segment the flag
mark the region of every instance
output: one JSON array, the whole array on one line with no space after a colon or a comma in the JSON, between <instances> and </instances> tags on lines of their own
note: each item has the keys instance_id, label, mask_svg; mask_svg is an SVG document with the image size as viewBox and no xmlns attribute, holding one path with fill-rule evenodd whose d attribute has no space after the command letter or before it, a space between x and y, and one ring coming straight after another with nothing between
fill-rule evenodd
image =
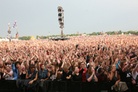
<instances>
[{"instance_id":1,"label":"flag","mask_svg":"<svg viewBox=\"0 0 138 92\"><path fill-rule=\"evenodd\" d=\"M17 22L15 21L13 25L13 28L16 28L17 26Z\"/></svg>"},{"instance_id":2,"label":"flag","mask_svg":"<svg viewBox=\"0 0 138 92\"><path fill-rule=\"evenodd\" d=\"M19 36L19 35L17 31L15 39L16 37L16 40Z\"/></svg>"}]
</instances>

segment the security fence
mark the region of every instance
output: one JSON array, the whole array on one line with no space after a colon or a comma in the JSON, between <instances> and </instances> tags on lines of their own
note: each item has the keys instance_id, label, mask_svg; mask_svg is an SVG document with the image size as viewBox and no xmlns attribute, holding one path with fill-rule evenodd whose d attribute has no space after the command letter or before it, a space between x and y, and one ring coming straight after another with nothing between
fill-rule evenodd
<instances>
[{"instance_id":1,"label":"security fence","mask_svg":"<svg viewBox=\"0 0 138 92\"><path fill-rule=\"evenodd\" d=\"M95 83L81 82L73 82L57 81L45 81L43 86L44 87L42 88L46 90L43 90L45 92L114 92L112 91L111 90L111 86L110 82L99 83ZM17 88L17 86L16 81L9 81L5 80L7 81L0 81L0 92L26 92L26 90L22 90L19 88ZM132 86L131 88L131 92L138 92L138 86L134 85L136 86ZM38 84L35 88L35 91L37 92L43 92L41 91L40 90L39 86ZM27 91L30 92L35 92L33 91Z\"/></svg>"}]
</instances>

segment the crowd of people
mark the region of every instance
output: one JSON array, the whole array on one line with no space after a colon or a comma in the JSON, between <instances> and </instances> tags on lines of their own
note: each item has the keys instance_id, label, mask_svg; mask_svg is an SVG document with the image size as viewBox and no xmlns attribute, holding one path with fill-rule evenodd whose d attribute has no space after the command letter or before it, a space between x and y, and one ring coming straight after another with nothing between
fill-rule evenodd
<instances>
[{"instance_id":1,"label":"crowd of people","mask_svg":"<svg viewBox=\"0 0 138 92\"><path fill-rule=\"evenodd\" d=\"M72 37L68 40L63 41L41 40L22 41L0 42L0 80L17 80L17 85L23 84L24 86L29 87L26 89L33 88L37 83L42 88L44 81L50 80L52 81L56 80L61 81L70 81L93 82L106 82L111 81L111 89L116 90L114 91L120 90L130 92L131 86L127 85L138 85L138 36L126 35L116 35L112 36L108 35L101 35L99 36L84 36ZM124 88L120 88L119 84L124 86Z\"/></svg>"}]
</instances>

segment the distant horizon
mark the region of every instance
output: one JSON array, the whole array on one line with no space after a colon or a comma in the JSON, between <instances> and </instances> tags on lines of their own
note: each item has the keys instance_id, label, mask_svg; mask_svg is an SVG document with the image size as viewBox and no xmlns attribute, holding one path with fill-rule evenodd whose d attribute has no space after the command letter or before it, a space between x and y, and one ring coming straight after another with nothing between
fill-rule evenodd
<instances>
[{"instance_id":1,"label":"distant horizon","mask_svg":"<svg viewBox=\"0 0 138 92\"><path fill-rule=\"evenodd\" d=\"M19 37L24 37L27 36L25 37L30 36L34 36L32 37L41 36L60 36L62 34L58 34L46 35L24 35L20 36L20 35L19 33ZM117 31L113 30L115 31L106 31L102 33L111 32L119 32L120 31L124 33L130 31L133 31L138 32L138 30L128 30L128 31L116 30ZM65 34L63 35L67 35L80 34L78 35L82 34L80 35L86 34L99 33L95 31L96 32L86 33L77 33ZM16 37L12 35L11 35L12 38ZM4 38L8 38L6 37L4 37L0 36L0 37ZM99 32L100 32L100 31L99 30ZM101 30L101 32L102 32L102 31ZM7 36L8 36L8 35L7 34Z\"/></svg>"}]
</instances>

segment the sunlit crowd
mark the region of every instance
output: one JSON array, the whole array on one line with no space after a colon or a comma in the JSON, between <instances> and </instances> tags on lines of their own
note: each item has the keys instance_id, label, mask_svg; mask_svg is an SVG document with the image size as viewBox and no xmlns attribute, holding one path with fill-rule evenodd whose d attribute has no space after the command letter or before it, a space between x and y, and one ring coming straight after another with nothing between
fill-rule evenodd
<instances>
[{"instance_id":1,"label":"sunlit crowd","mask_svg":"<svg viewBox=\"0 0 138 92\"><path fill-rule=\"evenodd\" d=\"M115 36L107 35L100 35L98 36L84 36L70 37L70 39L62 41L44 40L17 41L5 42L0 42L0 80L16 80L18 85L22 85L23 84L24 86L32 88L36 86L36 84L39 84L39 86L43 86L43 82L50 80L51 81L70 81L91 82L109 82L111 83L111 87L113 90L117 90L119 86L117 85L122 85L126 86L125 89L121 89L126 92L130 92L131 87L127 85L137 85L138 83L138 36L128 35L113 35Z\"/></svg>"}]
</instances>

